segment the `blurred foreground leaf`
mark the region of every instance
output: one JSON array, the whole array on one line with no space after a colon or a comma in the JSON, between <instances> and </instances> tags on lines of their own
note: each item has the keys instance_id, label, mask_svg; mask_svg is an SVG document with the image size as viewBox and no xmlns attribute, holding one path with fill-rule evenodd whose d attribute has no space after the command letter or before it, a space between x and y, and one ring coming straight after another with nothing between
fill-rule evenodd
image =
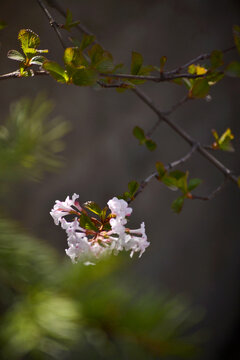
<instances>
[{"instance_id":1,"label":"blurred foreground leaf","mask_svg":"<svg viewBox=\"0 0 240 360\"><path fill-rule=\"evenodd\" d=\"M80 264L73 265L67 260L63 263L56 255L53 249L23 232L21 228L13 222L0 217L0 287L1 293L0 304L2 317L0 327L0 359L31 359L98 359L100 353L102 359L124 359L126 355L133 359L154 359L158 357L172 356L183 358L194 355L196 348L196 341L191 333L192 326L199 322L201 315L198 311L192 311L184 300L179 298L174 298L165 293L158 294L151 291L141 282L137 287L134 278L122 281L127 261L122 262L120 258L112 258L101 261L97 266L84 266Z\"/></svg>"}]
</instances>

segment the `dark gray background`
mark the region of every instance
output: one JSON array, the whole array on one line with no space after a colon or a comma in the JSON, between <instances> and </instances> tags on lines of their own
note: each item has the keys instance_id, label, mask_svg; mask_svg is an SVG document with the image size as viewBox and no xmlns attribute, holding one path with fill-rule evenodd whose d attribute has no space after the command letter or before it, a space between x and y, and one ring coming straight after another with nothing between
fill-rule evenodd
<instances>
[{"instance_id":1,"label":"dark gray background","mask_svg":"<svg viewBox=\"0 0 240 360\"><path fill-rule=\"evenodd\" d=\"M159 146L154 154L139 146L132 134L133 127L138 125L147 130L156 122L156 116L129 91L121 94L109 89L98 91L89 88L61 85L49 78L38 77L33 79L9 80L0 82L1 122L6 118L10 103L24 96L33 96L43 90L57 104L53 114L60 115L72 123L73 130L66 138L66 166L57 174L46 175L44 182L22 184L9 196L9 212L24 224L25 228L63 251L65 247L65 234L55 226L48 214L56 199L63 200L67 195L75 192L80 194L80 201L94 200L103 206L112 197L125 191L129 180L142 180L153 171L156 161L168 162L178 158L188 151L188 146L163 123L153 137ZM177 195L156 182L152 182L134 203L133 226L144 220L151 245L141 259L132 263L131 270L140 281L144 280L158 288L165 287L173 294L183 293L195 304L206 309L206 316L202 327L208 329L209 339L201 359L236 359L234 352L234 335L238 326L239 308L240 243L239 234L239 190L231 183L218 197L210 202L187 202L182 213L176 216L170 209L170 203ZM142 53L146 64L158 64L161 56L166 55L168 59L166 68L171 69L202 53L217 49L222 49L232 45L231 27L240 20L240 1L174 0L131 0L94 0L82 1L72 0L60 2L64 8L70 8L75 19L80 19L98 38L105 47L110 50L117 62L129 64L132 50ZM234 78L227 78L211 89L212 101L198 100L185 105L171 117L204 144L211 142L211 129L216 128L221 134L229 125L235 135L236 154L219 154L219 159L239 173L240 136L239 113L240 108L239 99L240 81ZM36 1L0 1L0 15L8 24L8 28L0 32L0 74L15 70L16 63L6 58L8 49L18 49L17 35L20 28L30 28L41 37L41 48L49 48L49 59L61 61L63 50ZM206 195L222 181L222 175L205 160L196 154L184 168L189 168L191 176L205 179L203 184L197 192ZM142 87L162 109L166 110L183 96L185 90L176 85L164 83L157 84L151 83ZM227 55L227 59L237 55Z\"/></svg>"}]
</instances>

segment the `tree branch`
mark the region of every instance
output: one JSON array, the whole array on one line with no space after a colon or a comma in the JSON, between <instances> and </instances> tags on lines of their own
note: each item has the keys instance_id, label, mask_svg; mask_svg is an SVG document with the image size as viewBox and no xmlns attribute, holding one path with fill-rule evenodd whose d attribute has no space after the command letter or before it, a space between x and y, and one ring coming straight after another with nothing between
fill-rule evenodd
<instances>
[{"instance_id":1,"label":"tree branch","mask_svg":"<svg viewBox=\"0 0 240 360\"><path fill-rule=\"evenodd\" d=\"M173 130L175 132L181 137L190 145L192 146L198 142L194 139L179 126L173 122L163 114L153 102L153 101L146 96L143 92L136 88L135 88L131 90L149 107L158 115L159 119L157 123L155 125L155 129L158 124L159 124L161 120L168 124ZM238 184L238 180L236 176L234 176L230 170L226 167L217 159L205 149L201 146L199 145L197 149L198 152L210 162L219 170L236 184ZM152 131L152 133L154 129L153 127Z\"/></svg>"},{"instance_id":2,"label":"tree branch","mask_svg":"<svg viewBox=\"0 0 240 360\"><path fill-rule=\"evenodd\" d=\"M158 76L158 82L163 81L167 81L172 80L175 78L188 77L188 78L192 75L190 74L184 74L177 77L173 77L174 74L178 74L183 70L187 69L188 67L189 66L200 61L208 59L211 57L211 52L209 53L202 54L193 59L189 61L185 64L175 69L170 71L166 71L160 74L159 78ZM66 16L66 11L60 6L56 0L46 0L49 5L53 8L61 15L65 18ZM95 39L94 43L101 45L99 41L97 40L95 34L94 34L87 28L82 24L81 23L76 26L76 29L83 34L89 35L95 37ZM236 46L232 46L225 49L221 50L222 53L226 53L236 49ZM162 76L169 77L168 80L159 80ZM195 77L200 77L203 75L198 75ZM123 74L117 74L119 75L117 76L121 75ZM151 80L154 81L156 80Z\"/></svg>"},{"instance_id":3,"label":"tree branch","mask_svg":"<svg viewBox=\"0 0 240 360\"><path fill-rule=\"evenodd\" d=\"M103 77L121 79L129 80L130 79L143 80L157 82L164 82L169 81L180 78L186 78L193 79L206 77L207 73L199 75L195 74L186 73L180 74L167 75L165 74L167 73L164 72L160 73L160 76L142 75L122 74L116 74L102 73L98 74Z\"/></svg>"},{"instance_id":4,"label":"tree branch","mask_svg":"<svg viewBox=\"0 0 240 360\"><path fill-rule=\"evenodd\" d=\"M146 94L136 87L131 90L143 101L143 102L155 112L158 117L158 120L154 127L149 131L148 135L153 133L159 124L161 120L165 122L170 127L182 138L192 147L197 143L197 151L210 162L218 169L227 177L232 181L238 185L238 181L237 177L232 174L230 170L226 167L217 159L208 152L208 151L198 144L198 142L189 135L186 131L166 117ZM166 74L170 75L177 74L182 70L186 68L193 63L202 60L210 58L211 53L207 53L199 56L182 66L174 70L169 72L165 72L165 76ZM61 42L61 35L57 26L56 23L48 11L44 6L41 0L37 0L40 6L41 6L48 18L50 23L54 28ZM60 9L55 0L48 0L49 3L52 3L55 8L62 14L63 11ZM77 25L77 28L82 32L89 35L91 34L85 27ZM234 49L235 46L223 50L224 53ZM124 73L117 75L117 77L121 76L125 77ZM178 75L181 77L183 75ZM150 176L154 176L153 174Z\"/></svg>"},{"instance_id":5,"label":"tree branch","mask_svg":"<svg viewBox=\"0 0 240 360\"><path fill-rule=\"evenodd\" d=\"M199 145L200 144L194 144L191 149L186 155L175 161L164 166L167 171L177 166L181 165L191 158L191 157L197 149ZM137 191L134 196L134 199L130 200L129 201L128 203L132 202L145 188L148 184L153 178L157 178L159 176L157 171L156 171L150 175L144 180L141 183L138 190Z\"/></svg>"},{"instance_id":6,"label":"tree branch","mask_svg":"<svg viewBox=\"0 0 240 360\"><path fill-rule=\"evenodd\" d=\"M53 0L46 0L50 7L51 6L53 8L61 15L65 18L66 18L66 11L59 5L57 1ZM101 45L100 44L96 38L96 36L86 28L83 24L80 23L76 25L76 27L78 30L78 31L82 33L90 36L94 36L95 38L94 42L92 43Z\"/></svg>"},{"instance_id":7,"label":"tree branch","mask_svg":"<svg viewBox=\"0 0 240 360\"><path fill-rule=\"evenodd\" d=\"M20 72L21 71L17 70L16 71L9 73L1 75L0 76L0 80L3 80L11 78L26 78L25 76L21 76ZM30 71L32 75L33 76L44 75L48 75L48 73L46 71L42 70L36 70L30 69Z\"/></svg>"},{"instance_id":8,"label":"tree branch","mask_svg":"<svg viewBox=\"0 0 240 360\"><path fill-rule=\"evenodd\" d=\"M189 67L190 65L198 63L200 61L209 59L211 56L211 52L209 53L202 54L194 58L183 65L173 70L165 72L166 75L170 75L177 74ZM232 46L225 49L221 50L222 53L226 53L236 49L236 47L234 46Z\"/></svg>"},{"instance_id":9,"label":"tree branch","mask_svg":"<svg viewBox=\"0 0 240 360\"><path fill-rule=\"evenodd\" d=\"M178 102L171 107L168 111L162 113L165 115L169 115L171 114L185 103L190 100L192 100L192 98L187 95L185 96Z\"/></svg>"},{"instance_id":10,"label":"tree branch","mask_svg":"<svg viewBox=\"0 0 240 360\"><path fill-rule=\"evenodd\" d=\"M68 46L66 46L61 33L59 30L59 26L58 24L53 18L48 10L44 4L42 0L37 0L37 1L39 5L42 9L48 19L50 24L56 33L63 48L65 49Z\"/></svg>"}]
</instances>

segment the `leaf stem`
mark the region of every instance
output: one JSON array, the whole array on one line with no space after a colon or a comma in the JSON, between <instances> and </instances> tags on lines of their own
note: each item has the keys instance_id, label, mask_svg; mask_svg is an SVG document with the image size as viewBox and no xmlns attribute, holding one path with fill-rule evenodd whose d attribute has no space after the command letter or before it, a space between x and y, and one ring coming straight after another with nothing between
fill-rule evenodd
<instances>
[{"instance_id":1,"label":"leaf stem","mask_svg":"<svg viewBox=\"0 0 240 360\"><path fill-rule=\"evenodd\" d=\"M198 200L201 200L206 201L211 200L219 194L223 189L226 186L228 179L229 178L225 177L224 181L215 189L207 196L192 195L192 198L190 199L196 200L194 199Z\"/></svg>"}]
</instances>

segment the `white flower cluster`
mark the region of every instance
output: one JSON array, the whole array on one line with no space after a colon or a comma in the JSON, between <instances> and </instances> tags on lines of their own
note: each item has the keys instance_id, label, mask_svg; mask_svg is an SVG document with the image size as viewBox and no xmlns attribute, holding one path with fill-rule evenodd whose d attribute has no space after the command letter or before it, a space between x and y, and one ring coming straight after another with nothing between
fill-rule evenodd
<instances>
[{"instance_id":1,"label":"white flower cluster","mask_svg":"<svg viewBox=\"0 0 240 360\"><path fill-rule=\"evenodd\" d=\"M71 259L73 263L83 261L85 265L94 265L94 260L98 259L113 252L116 256L120 250L131 251L131 258L135 252L139 252L139 258L150 244L147 240L144 223L142 223L139 229L131 230L125 227L127 223L126 217L130 216L132 212L132 208L128 207L128 203L121 199L115 197L107 202L108 206L111 212L103 222L91 217L91 221L96 225L95 230L84 228L80 226L80 216L87 213L79 204L78 200L79 195L74 194L70 200L69 195L64 202L57 200L53 208L50 213L53 218L56 225L60 223L62 228L66 231L67 235L68 249L66 249L66 253ZM76 216L73 220L68 222L64 217L68 215Z\"/></svg>"}]
</instances>

